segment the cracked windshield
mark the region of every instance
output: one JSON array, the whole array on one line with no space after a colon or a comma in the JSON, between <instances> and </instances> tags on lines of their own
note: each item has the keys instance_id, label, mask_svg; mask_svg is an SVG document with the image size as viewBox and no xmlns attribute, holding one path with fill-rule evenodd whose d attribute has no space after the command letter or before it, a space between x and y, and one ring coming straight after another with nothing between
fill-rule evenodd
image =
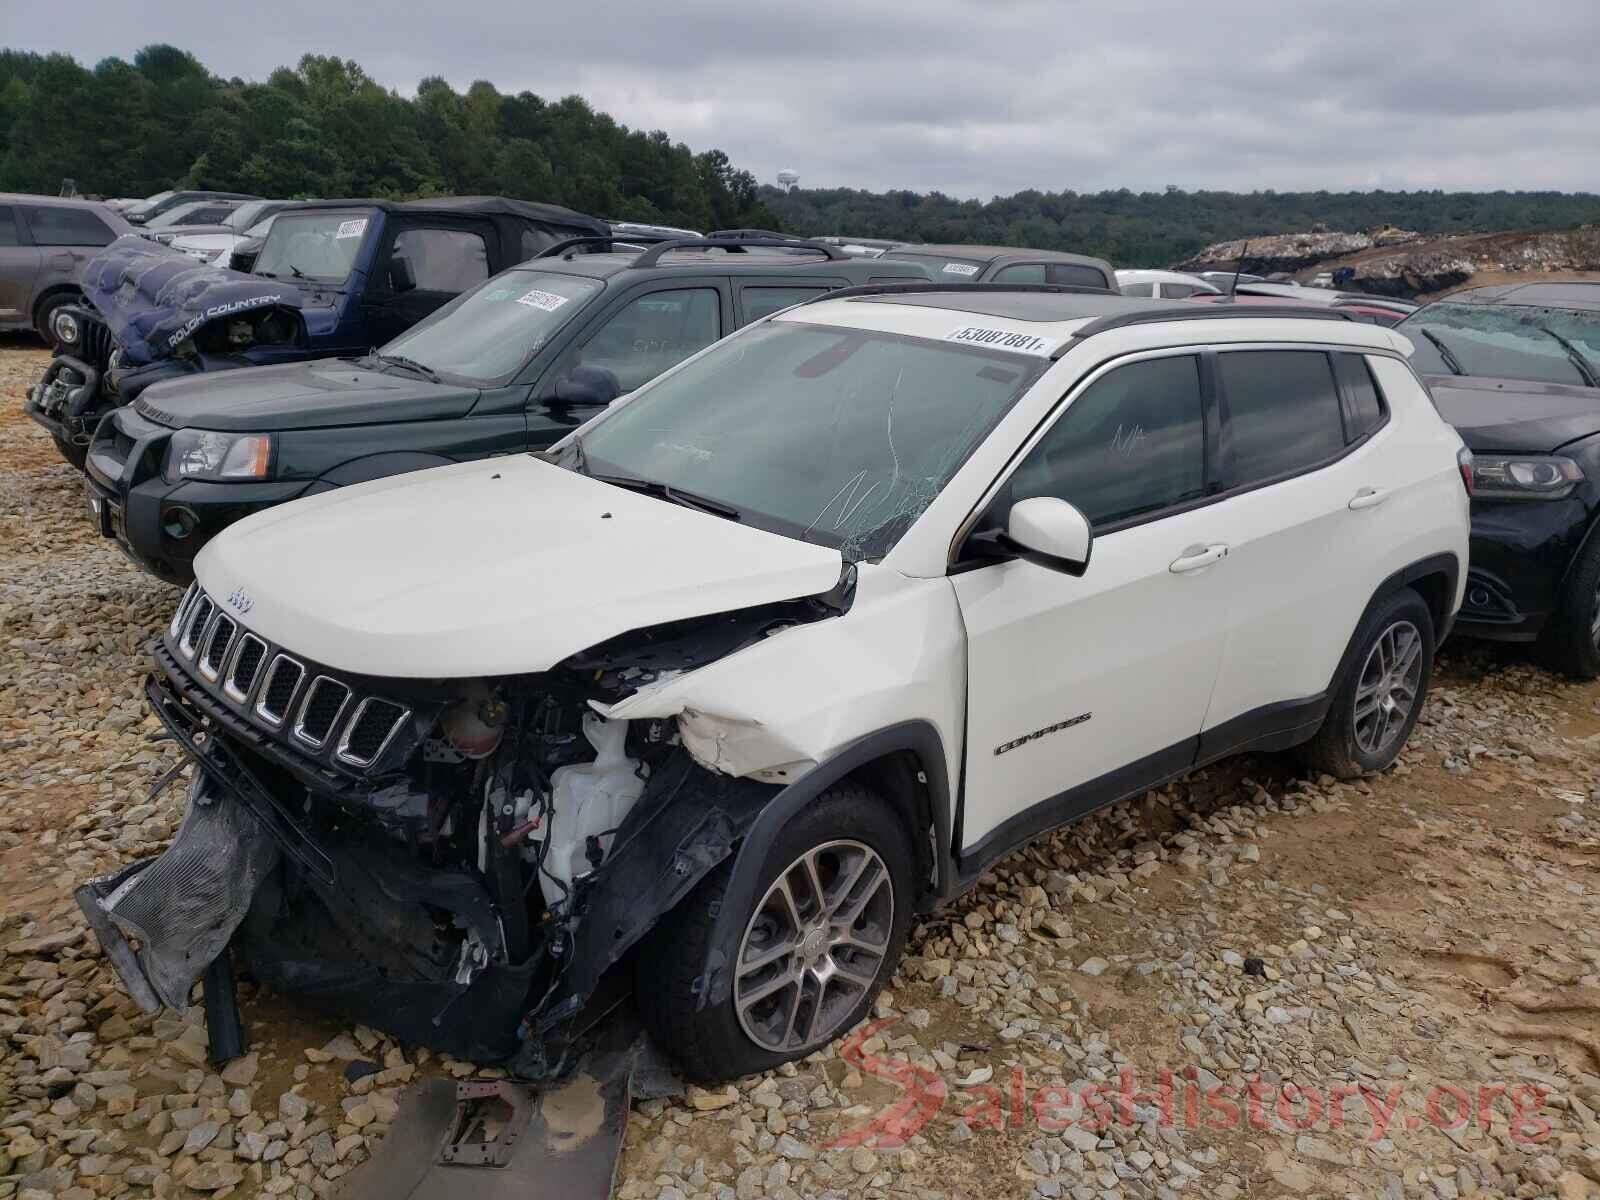
<instances>
[{"instance_id":1,"label":"cracked windshield","mask_svg":"<svg viewBox=\"0 0 1600 1200\"><path fill-rule=\"evenodd\" d=\"M736 510L741 520L844 550L850 558L873 558L886 553L944 486L981 439L1046 364L1031 358L876 332L776 321L754 329L684 367L599 424L581 439L581 464L593 474L623 474L693 493Z\"/></svg>"}]
</instances>

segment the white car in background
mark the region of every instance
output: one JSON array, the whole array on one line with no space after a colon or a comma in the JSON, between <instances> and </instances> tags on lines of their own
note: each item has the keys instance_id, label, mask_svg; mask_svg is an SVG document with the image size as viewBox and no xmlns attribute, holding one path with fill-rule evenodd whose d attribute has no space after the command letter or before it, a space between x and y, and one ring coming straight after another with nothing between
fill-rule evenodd
<instances>
[{"instance_id":1,"label":"white car in background","mask_svg":"<svg viewBox=\"0 0 1600 1200\"><path fill-rule=\"evenodd\" d=\"M226 228L214 232L194 233L175 237L169 243L173 248L209 265L225 267L236 245L246 239L264 238L278 212L300 202L294 201L260 200L241 205L220 225Z\"/></svg>"},{"instance_id":2,"label":"white car in background","mask_svg":"<svg viewBox=\"0 0 1600 1200\"><path fill-rule=\"evenodd\" d=\"M1220 295L1222 290L1196 275L1176 271L1147 269L1120 269L1115 272L1119 289L1124 296L1173 299L1186 298L1196 295Z\"/></svg>"},{"instance_id":3,"label":"white car in background","mask_svg":"<svg viewBox=\"0 0 1600 1200\"><path fill-rule=\"evenodd\" d=\"M523 1079L560 1062L563 1032L609 970L627 973L650 1032L695 1080L738 1078L811 1053L858 1022L893 972L913 918L959 895L994 861L1040 833L1234 752L1295 748L1313 768L1348 778L1392 764L1411 732L1466 580L1469 517L1461 438L1440 419L1395 333L1312 309L1144 303L1110 295L878 286L796 305L715 344L600 412L550 451L422 470L331 491L247 517L201 551L192 588L154 649L151 707L198 760L188 817L166 853L79 889L80 901L130 989L148 1006L183 1002L195 977L226 945L275 991L307 988L408 1040L509 1057Z\"/></svg>"}]
</instances>

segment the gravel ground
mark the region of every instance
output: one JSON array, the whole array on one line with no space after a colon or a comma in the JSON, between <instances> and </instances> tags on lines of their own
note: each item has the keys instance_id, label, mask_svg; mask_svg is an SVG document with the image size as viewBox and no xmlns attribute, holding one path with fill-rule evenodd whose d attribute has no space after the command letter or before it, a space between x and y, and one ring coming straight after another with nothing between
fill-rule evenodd
<instances>
[{"instance_id":1,"label":"gravel ground","mask_svg":"<svg viewBox=\"0 0 1600 1200\"><path fill-rule=\"evenodd\" d=\"M873 1024L805 1062L722 1089L637 1104L618 1188L624 1198L1198 1196L1600 1196L1600 790L1600 686L1563 683L1509 654L1467 644L1448 650L1411 749L1390 773L1351 786L1303 777L1277 758L1239 758L1107 811L1011 857L956 906L921 925ZM412 1077L472 1069L296 1009L284 998L242 990L255 1052L216 1075L206 1067L201 1015L145 1017L124 996L69 899L77 881L159 848L177 824L183 788L149 791L178 762L142 709L143 643L168 616L177 593L136 571L89 531L77 479L16 405L45 355L17 340L0 343L0 1128L0 1197L325 1196L378 1146Z\"/></svg>"}]
</instances>

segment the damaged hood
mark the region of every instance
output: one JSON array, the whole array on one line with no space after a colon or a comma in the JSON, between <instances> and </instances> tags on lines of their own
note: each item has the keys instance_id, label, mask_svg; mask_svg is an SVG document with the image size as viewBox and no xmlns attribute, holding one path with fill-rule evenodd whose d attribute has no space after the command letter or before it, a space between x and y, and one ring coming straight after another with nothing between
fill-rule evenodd
<instances>
[{"instance_id":1,"label":"damaged hood","mask_svg":"<svg viewBox=\"0 0 1600 1200\"><path fill-rule=\"evenodd\" d=\"M515 456L405 474L312 497L249 516L209 543L196 560L196 577L210 595L232 606L247 629L328 667L363 675L435 679L538 672L616 635L642 627L824 593L838 582L843 566L841 553L604 483L528 456Z\"/></svg>"},{"instance_id":2,"label":"damaged hood","mask_svg":"<svg viewBox=\"0 0 1600 1200\"><path fill-rule=\"evenodd\" d=\"M197 329L210 321L242 312L274 307L299 311L302 306L302 292L286 280L273 280L198 263L193 257L133 233L117 239L86 264L81 280L82 291L109 328L120 349L124 366L140 366L170 356Z\"/></svg>"}]
</instances>

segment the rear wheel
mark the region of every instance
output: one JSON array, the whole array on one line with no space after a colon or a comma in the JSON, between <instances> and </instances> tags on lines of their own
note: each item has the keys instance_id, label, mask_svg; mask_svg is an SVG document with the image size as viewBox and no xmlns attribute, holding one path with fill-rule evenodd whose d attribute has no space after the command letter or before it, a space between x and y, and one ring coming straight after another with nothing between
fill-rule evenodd
<instances>
[{"instance_id":1,"label":"rear wheel","mask_svg":"<svg viewBox=\"0 0 1600 1200\"><path fill-rule=\"evenodd\" d=\"M826 790L782 829L766 856L754 895L732 923L727 945L716 944L717 915L727 902L733 863L725 863L664 919L648 939L639 960L637 996L641 1014L655 1041L675 1057L688 1077L703 1081L740 1077L807 1055L857 1024L895 968L910 924L912 847L904 827L873 791L847 782ZM700 1006L696 983L712 963L727 963L731 993L718 1003Z\"/></svg>"},{"instance_id":2,"label":"rear wheel","mask_svg":"<svg viewBox=\"0 0 1600 1200\"><path fill-rule=\"evenodd\" d=\"M1433 664L1434 628L1430 610L1416 591L1406 588L1385 599L1365 620L1355 639L1356 652L1335 693L1321 729L1296 752L1307 765L1345 780L1385 769L1395 760L1415 725L1425 699Z\"/></svg>"},{"instance_id":3,"label":"rear wheel","mask_svg":"<svg viewBox=\"0 0 1600 1200\"><path fill-rule=\"evenodd\" d=\"M1572 564L1562 589L1558 608L1541 633L1536 652L1541 662L1550 669L1574 678L1591 679L1600 676L1600 539L1591 537Z\"/></svg>"}]
</instances>

